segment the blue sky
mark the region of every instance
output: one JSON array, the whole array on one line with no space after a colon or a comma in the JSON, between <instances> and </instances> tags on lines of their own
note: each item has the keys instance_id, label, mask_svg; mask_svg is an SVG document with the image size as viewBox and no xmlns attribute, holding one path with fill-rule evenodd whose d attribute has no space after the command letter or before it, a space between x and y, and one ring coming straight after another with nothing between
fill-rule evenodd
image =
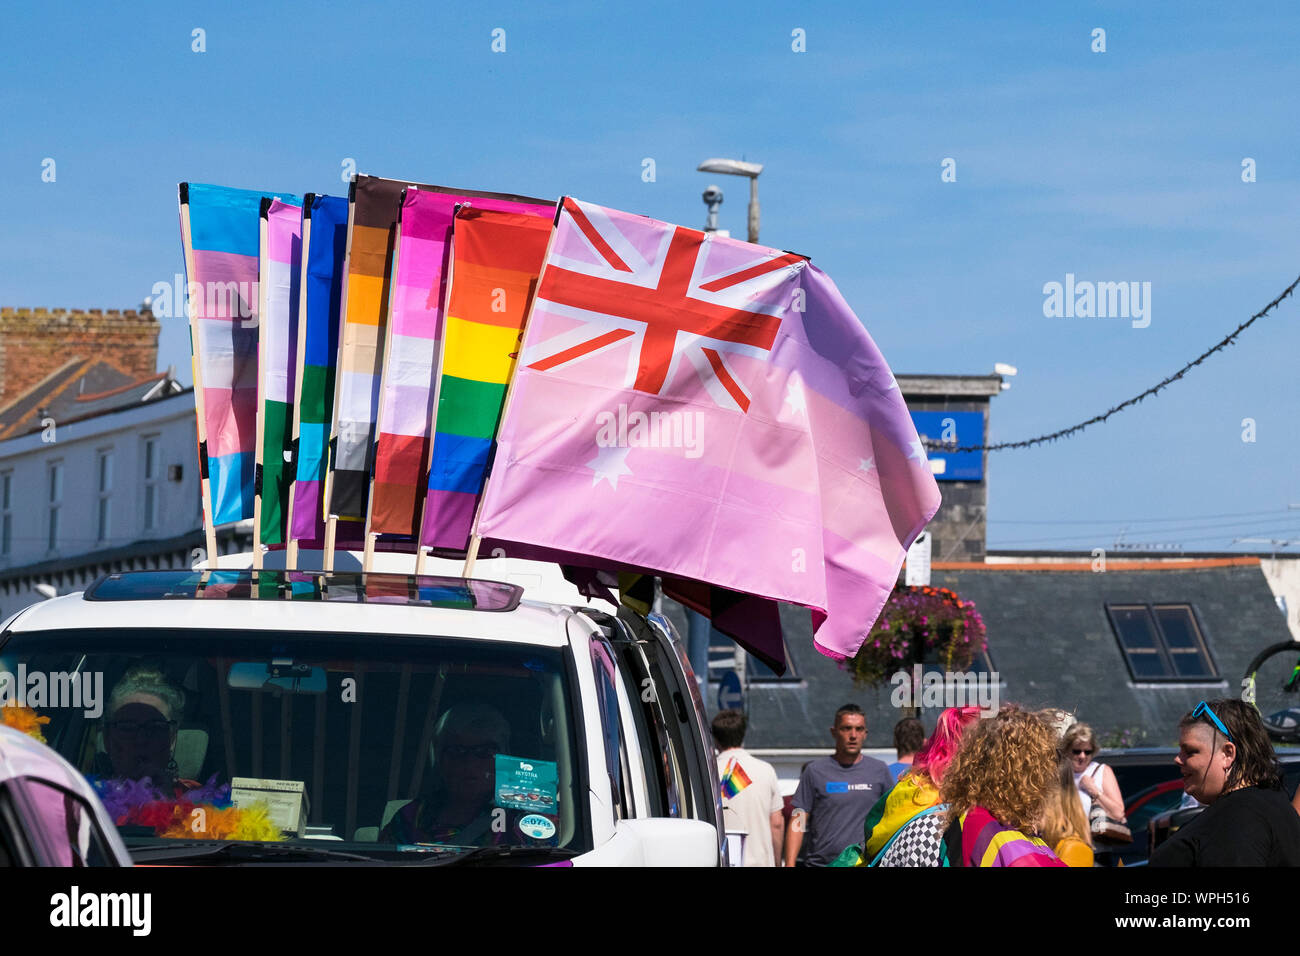
<instances>
[{"instance_id":1,"label":"blue sky","mask_svg":"<svg viewBox=\"0 0 1300 956\"><path fill-rule=\"evenodd\" d=\"M729 155L761 162L762 241L809 255L835 279L897 373L988 373L999 360L1021 370L992 406L992 440L1026 439L1085 419L1154 384L1257 310L1300 274L1300 132L1295 123L1297 7L1277 2L1226 10L1193 3L1027 5L1018 3L863 5L546 4L408 5L378 2L361 5L134 4L129 11L32 3L9 10L0 44L0 304L25 306L131 308L181 268L174 185L186 179L282 191L342 192L345 159L365 173L549 197L566 194L692 226L703 225L702 189L715 180L726 192L720 225L744 236L746 183L694 171L703 158ZM1103 425L1056 445L990 455L990 546L1106 548L1126 526L1126 539L1224 550L1239 536L1300 540L1300 430L1299 303L1291 300L1181 382ZM1151 326L1137 330L1124 318L1045 318L1043 286L1070 273L1087 280L1151 282ZM160 361L189 372L185 323L164 320ZM956 182L941 182L941 161L956 160ZM1242 183L1243 158L1255 159L1257 181ZM506 52L491 52L493 29L505 29ZM191 51L193 29L205 30L206 53ZM793 29L806 31L806 53L791 50ZM55 159L56 181L41 181L43 159ZM1096 27L1106 30L1106 52L1091 51ZM655 160L655 182L642 181L642 159ZM1244 418L1255 420L1255 442L1242 442Z\"/></svg>"}]
</instances>

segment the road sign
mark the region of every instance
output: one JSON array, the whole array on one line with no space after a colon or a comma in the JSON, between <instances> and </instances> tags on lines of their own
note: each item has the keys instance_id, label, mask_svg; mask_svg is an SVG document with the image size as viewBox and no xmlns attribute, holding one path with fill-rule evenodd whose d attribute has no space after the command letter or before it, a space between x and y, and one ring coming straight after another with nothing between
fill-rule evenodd
<instances>
[{"instance_id":1,"label":"road sign","mask_svg":"<svg viewBox=\"0 0 1300 956\"><path fill-rule=\"evenodd\" d=\"M719 685L717 701L719 710L736 709L743 709L744 698L740 678L735 670L728 670L723 672Z\"/></svg>"}]
</instances>

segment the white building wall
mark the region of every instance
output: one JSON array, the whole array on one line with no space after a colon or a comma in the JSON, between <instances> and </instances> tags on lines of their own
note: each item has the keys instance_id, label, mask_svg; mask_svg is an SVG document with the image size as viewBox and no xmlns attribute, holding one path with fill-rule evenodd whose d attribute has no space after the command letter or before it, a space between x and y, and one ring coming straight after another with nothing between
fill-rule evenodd
<instances>
[{"instance_id":1,"label":"white building wall","mask_svg":"<svg viewBox=\"0 0 1300 956\"><path fill-rule=\"evenodd\" d=\"M0 555L0 573L51 560L72 569L85 555L148 540L173 538L202 526L193 395L187 392L170 398L0 442L0 484L9 476L10 553ZM101 451L111 453L112 465L108 536L98 538L98 456ZM152 528L146 528L146 438L156 439L156 519ZM51 466L62 464L62 485L58 499L58 538L54 548L49 548ZM0 617L40 599L40 594L0 592ZM60 592L73 591L87 582L63 581ZM168 475L174 465L180 467L180 480ZM0 535L5 519L0 513Z\"/></svg>"}]
</instances>

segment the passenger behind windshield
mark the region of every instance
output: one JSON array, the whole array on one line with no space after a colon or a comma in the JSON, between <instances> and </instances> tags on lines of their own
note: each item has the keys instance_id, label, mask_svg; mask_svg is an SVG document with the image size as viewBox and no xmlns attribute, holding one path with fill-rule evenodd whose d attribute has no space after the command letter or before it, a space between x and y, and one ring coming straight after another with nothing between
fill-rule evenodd
<instances>
[{"instance_id":1,"label":"passenger behind windshield","mask_svg":"<svg viewBox=\"0 0 1300 956\"><path fill-rule=\"evenodd\" d=\"M505 842L508 828L507 812L494 807L496 754L509 752L510 725L497 709L481 703L460 703L449 708L438 721L434 737L434 767L429 791L398 810L381 831L381 841L403 844L447 844L463 846L480 846Z\"/></svg>"},{"instance_id":2,"label":"passenger behind windshield","mask_svg":"<svg viewBox=\"0 0 1300 956\"><path fill-rule=\"evenodd\" d=\"M184 691L172 684L158 669L138 666L129 670L114 688L110 696L103 737L114 779L147 782L162 794L173 793L177 796L200 785L195 781L178 779L174 756L179 720L185 704Z\"/></svg>"}]
</instances>

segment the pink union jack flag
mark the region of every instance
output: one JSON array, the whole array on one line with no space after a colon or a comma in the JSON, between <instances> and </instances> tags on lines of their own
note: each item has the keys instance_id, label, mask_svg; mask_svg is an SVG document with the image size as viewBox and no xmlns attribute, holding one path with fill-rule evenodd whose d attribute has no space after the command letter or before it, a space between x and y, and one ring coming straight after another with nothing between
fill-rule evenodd
<instances>
[{"instance_id":1,"label":"pink union jack flag","mask_svg":"<svg viewBox=\"0 0 1300 956\"><path fill-rule=\"evenodd\" d=\"M522 358L528 368L542 372L563 367L569 376L578 372L577 365L599 357L623 359L621 387L668 397L680 395L682 375L695 376L717 406L747 412L751 401L750 390L734 365L733 356L766 361L789 306L790 277L807 262L802 256L736 243L714 243L705 233L565 198L538 294L536 308L573 323L569 329L530 346ZM608 381L604 362L596 377Z\"/></svg>"}]
</instances>

